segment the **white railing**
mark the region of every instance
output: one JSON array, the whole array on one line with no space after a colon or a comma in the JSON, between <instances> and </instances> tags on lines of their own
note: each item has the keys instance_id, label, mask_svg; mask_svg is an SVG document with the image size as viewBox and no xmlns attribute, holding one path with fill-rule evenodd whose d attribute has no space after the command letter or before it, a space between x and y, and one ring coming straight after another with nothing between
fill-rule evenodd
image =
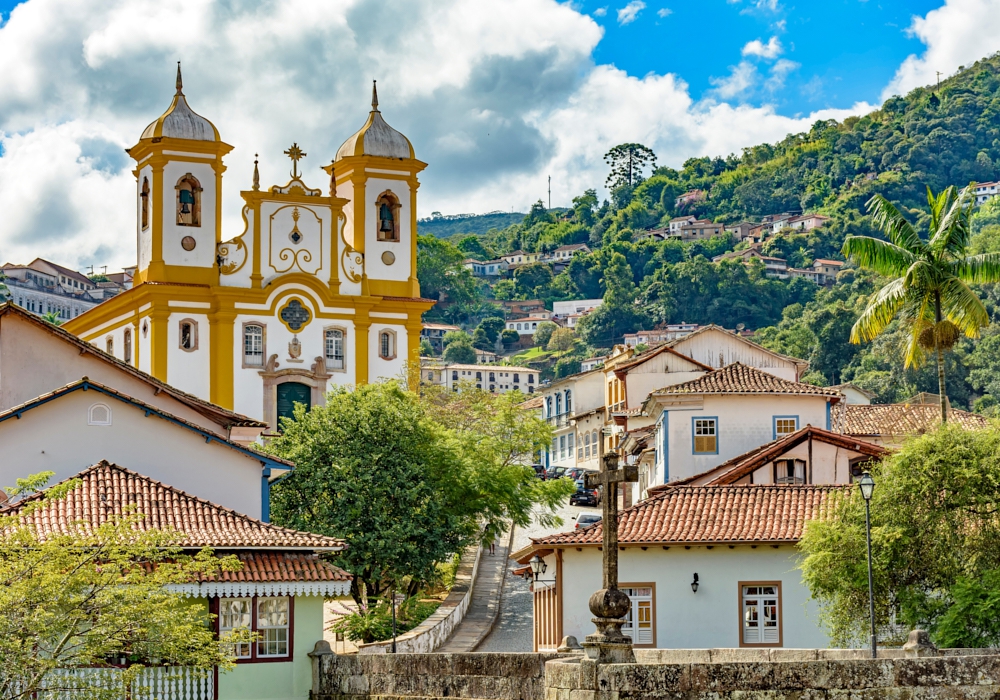
<instances>
[{"instance_id":1,"label":"white railing","mask_svg":"<svg viewBox=\"0 0 1000 700\"><path fill-rule=\"evenodd\" d=\"M215 700L214 672L186 667L159 666L143 668L129 691L122 693L122 697L131 700ZM36 695L41 700L74 700L112 690L120 686L121 668L81 668L61 670L48 676L44 684L46 689Z\"/></svg>"}]
</instances>

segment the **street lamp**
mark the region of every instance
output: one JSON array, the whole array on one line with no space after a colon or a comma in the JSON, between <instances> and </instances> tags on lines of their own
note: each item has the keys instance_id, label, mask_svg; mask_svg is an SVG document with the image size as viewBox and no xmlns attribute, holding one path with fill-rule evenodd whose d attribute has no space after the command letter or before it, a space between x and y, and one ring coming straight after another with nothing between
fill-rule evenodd
<instances>
[{"instance_id":1,"label":"street lamp","mask_svg":"<svg viewBox=\"0 0 1000 700\"><path fill-rule=\"evenodd\" d=\"M699 586L699 577L697 573L693 573L693 579L691 583L691 588L694 594L698 592Z\"/></svg>"},{"instance_id":2,"label":"street lamp","mask_svg":"<svg viewBox=\"0 0 1000 700\"><path fill-rule=\"evenodd\" d=\"M529 561L530 567L534 577L534 581L537 583L540 574L545 573L547 566L544 560L536 553L534 557Z\"/></svg>"},{"instance_id":3,"label":"street lamp","mask_svg":"<svg viewBox=\"0 0 1000 700\"><path fill-rule=\"evenodd\" d=\"M392 612L392 639L391 654L397 654L397 633L396 610L396 597L395 582L392 588L391 606Z\"/></svg>"},{"instance_id":4,"label":"street lamp","mask_svg":"<svg viewBox=\"0 0 1000 700\"><path fill-rule=\"evenodd\" d=\"M873 592L872 557L871 538L870 503L875 486L876 485L869 472L865 472L859 482L859 487L865 502L866 542L867 546L868 578L870 618L870 639L871 655L873 659L877 657L874 599Z\"/></svg>"}]
</instances>

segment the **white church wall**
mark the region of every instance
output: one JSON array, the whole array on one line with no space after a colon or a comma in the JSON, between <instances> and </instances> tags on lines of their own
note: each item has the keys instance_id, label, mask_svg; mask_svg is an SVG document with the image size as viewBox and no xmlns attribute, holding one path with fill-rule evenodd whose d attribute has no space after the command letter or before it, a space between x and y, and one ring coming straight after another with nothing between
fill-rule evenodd
<instances>
[{"instance_id":1,"label":"white church wall","mask_svg":"<svg viewBox=\"0 0 1000 700\"><path fill-rule=\"evenodd\" d=\"M776 549L768 545L730 547L722 543L709 550L705 546L673 547L665 551L660 545L650 545L647 551L631 547L619 552L619 585L655 584L655 599L656 648L728 648L740 646L740 582L780 582L783 648L825 648L831 641L819 623L818 610L796 568L798 552L792 545L783 545ZM594 630L587 599L602 585L601 552L595 548L563 549L562 579L563 633L582 639ZM548 572L555 572L555 554L546 558ZM699 577L698 593L692 593L691 584L695 572Z\"/></svg>"},{"instance_id":2,"label":"white church wall","mask_svg":"<svg viewBox=\"0 0 1000 700\"><path fill-rule=\"evenodd\" d=\"M241 211L246 223L244 231L225 245L227 258L227 264L234 264L240 268L227 275L220 275L220 286L250 288L252 284L251 277L253 270L253 251L255 246L253 233L255 212L246 204ZM226 239L227 234L225 231L222 238Z\"/></svg>"},{"instance_id":3,"label":"white church wall","mask_svg":"<svg viewBox=\"0 0 1000 700\"><path fill-rule=\"evenodd\" d=\"M382 322L372 321L369 332L369 381L373 382L389 379L397 379L405 381L405 367L407 359L407 338L405 326ZM391 359L383 359L379 354L379 335L382 330L389 330L395 334L395 357Z\"/></svg>"},{"instance_id":4,"label":"white church wall","mask_svg":"<svg viewBox=\"0 0 1000 700\"><path fill-rule=\"evenodd\" d=\"M757 396L723 395L719 396L705 396L701 408L693 409L670 408L669 415L664 422L667 426L667 450L669 459L666 465L667 479L685 478L705 471L774 439L774 416L796 416L800 428L808 424L826 429L826 399L821 397L764 395ZM693 422L694 418L716 418L718 454L693 454ZM664 443L662 434L657 434L657 448L662 449Z\"/></svg>"},{"instance_id":5,"label":"white church wall","mask_svg":"<svg viewBox=\"0 0 1000 700\"><path fill-rule=\"evenodd\" d=\"M143 317L139 318L138 331L136 334L136 339L138 350L138 368L147 374L151 372L151 339L150 326L151 322L148 317ZM146 332L142 332L145 324Z\"/></svg>"},{"instance_id":6,"label":"white church wall","mask_svg":"<svg viewBox=\"0 0 1000 700\"><path fill-rule=\"evenodd\" d=\"M210 268L216 264L216 184L215 173L210 163L171 161L164 166L162 177L163 210L160 214L163 225L163 260L168 265L179 265ZM201 187L200 226L183 226L177 224L177 184L187 173L191 173L198 181ZM194 238L196 245L190 252L182 248L182 240L188 236ZM195 157L200 154L183 154Z\"/></svg>"},{"instance_id":7,"label":"white church wall","mask_svg":"<svg viewBox=\"0 0 1000 700\"><path fill-rule=\"evenodd\" d=\"M184 391L207 399L205 388L210 385L210 334L208 318L206 314L193 313L189 311L180 311L171 313L167 322L167 383ZM181 336L180 327L182 321L195 323L195 347L191 350L182 349L180 345Z\"/></svg>"},{"instance_id":8,"label":"white church wall","mask_svg":"<svg viewBox=\"0 0 1000 700\"><path fill-rule=\"evenodd\" d=\"M153 171L151 166L147 165L140 168L137 183L137 195L136 226L138 242L138 269L146 269L152 258L152 238L151 233L154 217L159 215L154 206L153 187ZM142 184L144 179L148 180L149 185L148 208L148 227L142 230L141 209L142 203L141 192Z\"/></svg>"},{"instance_id":9,"label":"white church wall","mask_svg":"<svg viewBox=\"0 0 1000 700\"><path fill-rule=\"evenodd\" d=\"M367 181L365 192L366 201L362 204L366 207L365 228L365 266L369 279L400 281L409 280L411 265L410 259L411 241L410 221L411 215L409 183L402 180L373 177ZM376 202L377 198L388 189L398 200L401 206L398 212L399 224L399 241L377 241L378 226L380 222ZM391 264L386 263L382 255L388 251L395 257Z\"/></svg>"},{"instance_id":10,"label":"white church wall","mask_svg":"<svg viewBox=\"0 0 1000 700\"><path fill-rule=\"evenodd\" d=\"M299 272L315 276L324 281L330 278L329 270L331 227L331 211L326 207L311 207L306 205L275 202L264 202L261 206L261 266L265 284L278 275ZM301 237L298 243L292 240L291 234L296 226ZM298 220L293 219L297 212Z\"/></svg>"},{"instance_id":11,"label":"white church wall","mask_svg":"<svg viewBox=\"0 0 1000 700\"><path fill-rule=\"evenodd\" d=\"M207 443L201 435L153 415L146 417L143 410L93 391L80 390L23 413L20 419L0 422L0 442L4 447L5 458L0 465L0 480L5 484L13 484L17 478L44 471L54 471L50 484L69 478L101 460L107 460L194 495L257 518L261 516L261 466L259 461L218 443ZM88 425L89 409L96 404L104 404L111 409L111 425Z\"/></svg>"}]
</instances>

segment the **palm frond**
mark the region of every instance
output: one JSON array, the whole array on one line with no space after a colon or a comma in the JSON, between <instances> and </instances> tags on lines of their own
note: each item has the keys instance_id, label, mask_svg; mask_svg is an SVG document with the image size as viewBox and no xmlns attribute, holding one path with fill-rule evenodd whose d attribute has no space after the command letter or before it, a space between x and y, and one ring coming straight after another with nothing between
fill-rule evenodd
<instances>
[{"instance_id":1,"label":"palm frond","mask_svg":"<svg viewBox=\"0 0 1000 700\"><path fill-rule=\"evenodd\" d=\"M913 252L894 243L867 236L847 236L842 247L842 254L862 267L872 270L886 277L897 277L905 274L908 269L918 258Z\"/></svg>"},{"instance_id":2,"label":"palm frond","mask_svg":"<svg viewBox=\"0 0 1000 700\"><path fill-rule=\"evenodd\" d=\"M918 254L926 250L926 244L920 237L916 230L889 200L877 193L867 202L867 209L877 227L884 232L893 244L914 254Z\"/></svg>"},{"instance_id":3,"label":"palm frond","mask_svg":"<svg viewBox=\"0 0 1000 700\"><path fill-rule=\"evenodd\" d=\"M930 295L922 294L918 299L911 296L909 308L904 308L900 314L910 326L909 340L904 360L904 368L920 367L926 359L926 351L920 341L921 335L927 328L933 327L933 314L930 308Z\"/></svg>"},{"instance_id":4,"label":"palm frond","mask_svg":"<svg viewBox=\"0 0 1000 700\"><path fill-rule=\"evenodd\" d=\"M951 273L963 281L976 284L1000 282L1000 253L986 253L981 255L970 256L954 261L949 266Z\"/></svg>"},{"instance_id":5,"label":"palm frond","mask_svg":"<svg viewBox=\"0 0 1000 700\"><path fill-rule=\"evenodd\" d=\"M941 202L942 208L950 201L950 206L944 216L939 218L930 241L930 248L940 255L946 253L953 257L960 257L964 256L971 237L970 217L971 213L970 198L974 192L974 182L967 187L962 189L956 197L954 186L947 188L943 194L947 194L946 198Z\"/></svg>"},{"instance_id":6,"label":"palm frond","mask_svg":"<svg viewBox=\"0 0 1000 700\"><path fill-rule=\"evenodd\" d=\"M956 277L952 277L943 284L940 291L943 316L954 323L967 337L973 338L978 337L980 330L988 325L990 321L988 312L976 294L961 280Z\"/></svg>"},{"instance_id":7,"label":"palm frond","mask_svg":"<svg viewBox=\"0 0 1000 700\"><path fill-rule=\"evenodd\" d=\"M889 282L872 297L852 328L849 342L856 344L873 341L887 327L906 300L907 292L902 278L897 278Z\"/></svg>"}]
</instances>

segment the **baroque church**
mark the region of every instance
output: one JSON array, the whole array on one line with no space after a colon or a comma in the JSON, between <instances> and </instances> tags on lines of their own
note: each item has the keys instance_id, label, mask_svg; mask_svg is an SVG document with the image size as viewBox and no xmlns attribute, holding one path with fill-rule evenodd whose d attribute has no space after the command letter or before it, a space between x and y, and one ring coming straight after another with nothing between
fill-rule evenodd
<instances>
[{"instance_id":1,"label":"baroque church","mask_svg":"<svg viewBox=\"0 0 1000 700\"><path fill-rule=\"evenodd\" d=\"M371 111L364 126L345 141L324 169L326 189L310 187L298 166L305 153L294 143L285 153L292 161L291 181L262 190L256 160L251 189L242 191L244 232L228 239L222 232L222 187L225 157L232 149L209 120L194 112L184 96L179 64L175 94L169 108L146 128L128 153L135 160L137 265L132 288L64 324L66 329L118 358L183 391L277 427L278 416L290 416L295 404L318 405L331 388L409 376L408 366L417 366L421 316L434 302L420 297L416 268L417 175L427 165L417 159L410 141L382 118L374 85Z\"/></svg>"}]
</instances>

